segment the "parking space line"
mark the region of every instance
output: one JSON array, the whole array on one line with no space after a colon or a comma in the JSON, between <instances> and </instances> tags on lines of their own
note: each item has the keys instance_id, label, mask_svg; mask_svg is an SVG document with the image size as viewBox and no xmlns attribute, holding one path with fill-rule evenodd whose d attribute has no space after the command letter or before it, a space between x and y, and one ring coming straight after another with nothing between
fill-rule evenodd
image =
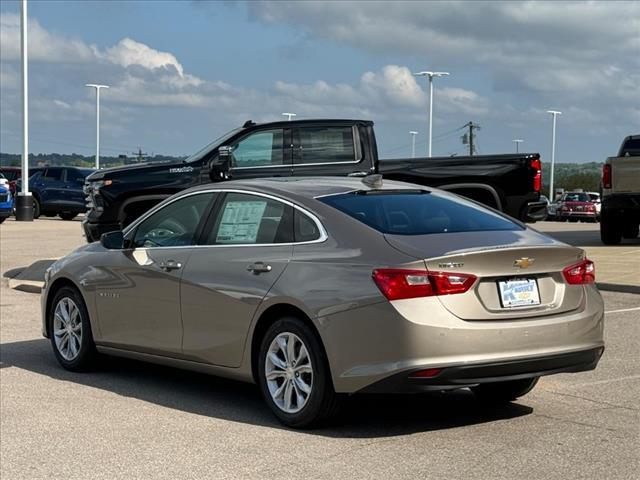
<instances>
[{"instance_id":1,"label":"parking space line","mask_svg":"<svg viewBox=\"0 0 640 480\"><path fill-rule=\"evenodd\" d=\"M619 313L624 312L635 311L640 310L640 307L634 307L632 308L621 309L608 311L603 312L606 314Z\"/></svg>"}]
</instances>

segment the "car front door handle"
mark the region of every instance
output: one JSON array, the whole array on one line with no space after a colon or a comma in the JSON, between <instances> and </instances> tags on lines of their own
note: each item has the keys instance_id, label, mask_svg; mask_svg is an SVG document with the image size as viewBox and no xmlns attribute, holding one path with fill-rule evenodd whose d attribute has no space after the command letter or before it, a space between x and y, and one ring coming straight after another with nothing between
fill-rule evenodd
<instances>
[{"instance_id":1,"label":"car front door handle","mask_svg":"<svg viewBox=\"0 0 640 480\"><path fill-rule=\"evenodd\" d=\"M265 262L255 262L247 267L247 270L255 274L266 273L270 272L272 270L272 266L264 263Z\"/></svg>"},{"instance_id":2,"label":"car front door handle","mask_svg":"<svg viewBox=\"0 0 640 480\"><path fill-rule=\"evenodd\" d=\"M175 260L165 260L167 261L163 261L159 264L159 268L168 272L169 271L181 269L182 265L180 262L176 262Z\"/></svg>"}]
</instances>

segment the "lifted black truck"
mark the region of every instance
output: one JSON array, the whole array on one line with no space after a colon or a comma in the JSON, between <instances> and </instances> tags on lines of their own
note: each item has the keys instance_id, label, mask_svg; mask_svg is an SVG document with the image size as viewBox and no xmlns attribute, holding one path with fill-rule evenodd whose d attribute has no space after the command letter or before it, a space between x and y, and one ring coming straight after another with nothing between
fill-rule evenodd
<instances>
[{"instance_id":1,"label":"lifted black truck","mask_svg":"<svg viewBox=\"0 0 640 480\"><path fill-rule=\"evenodd\" d=\"M600 230L601 239L604 244L613 245L621 243L622 238L635 239L640 234L640 135L634 135L624 138L616 157L608 157L603 165L602 178L602 198Z\"/></svg>"},{"instance_id":2,"label":"lifted black truck","mask_svg":"<svg viewBox=\"0 0 640 480\"><path fill-rule=\"evenodd\" d=\"M85 187L89 210L82 226L88 241L97 241L103 233L123 228L155 204L179 191L198 184L236 179L279 176L327 176L381 174L386 178L441 188L469 197L525 221L541 220L546 214L545 204L539 198L541 183L540 154L516 154L379 160L372 121L321 119L256 124L250 121L217 139L186 159L178 162L150 163L100 170L88 177Z\"/></svg>"}]
</instances>

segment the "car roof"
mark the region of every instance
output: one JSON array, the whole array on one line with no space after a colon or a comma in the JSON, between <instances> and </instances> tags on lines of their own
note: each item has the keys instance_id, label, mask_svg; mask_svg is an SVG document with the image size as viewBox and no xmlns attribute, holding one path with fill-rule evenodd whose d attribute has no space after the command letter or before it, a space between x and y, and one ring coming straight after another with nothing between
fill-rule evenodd
<instances>
[{"instance_id":1,"label":"car roof","mask_svg":"<svg viewBox=\"0 0 640 480\"><path fill-rule=\"evenodd\" d=\"M248 189L253 191L287 197L293 196L303 199L313 199L318 197L358 191L377 190L422 190L431 191L429 187L402 182L382 179L382 185L371 186L363 182L366 177L276 177L274 178L265 178L241 180L235 180L198 186L188 190L192 191L218 189L222 190L237 189Z\"/></svg>"}]
</instances>

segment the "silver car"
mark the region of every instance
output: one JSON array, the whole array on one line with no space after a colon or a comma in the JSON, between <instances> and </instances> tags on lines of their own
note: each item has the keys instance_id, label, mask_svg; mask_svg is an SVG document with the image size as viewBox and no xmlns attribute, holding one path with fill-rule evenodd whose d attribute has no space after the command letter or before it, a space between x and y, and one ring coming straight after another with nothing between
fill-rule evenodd
<instances>
[{"instance_id":1,"label":"silver car","mask_svg":"<svg viewBox=\"0 0 640 480\"><path fill-rule=\"evenodd\" d=\"M162 202L124 230L105 234L100 241L80 248L54 263L47 272L42 296L43 334L51 339L54 354L63 367L75 371L88 369L99 353L140 359L257 383L273 413L286 425L305 428L332 416L346 394L361 392L408 392L469 388L485 401L506 402L528 393L542 375L594 369L603 351L603 302L595 284L594 266L582 250L560 243L492 209L443 191L372 177L363 178L291 178L233 181L190 188Z\"/></svg>"}]
</instances>

